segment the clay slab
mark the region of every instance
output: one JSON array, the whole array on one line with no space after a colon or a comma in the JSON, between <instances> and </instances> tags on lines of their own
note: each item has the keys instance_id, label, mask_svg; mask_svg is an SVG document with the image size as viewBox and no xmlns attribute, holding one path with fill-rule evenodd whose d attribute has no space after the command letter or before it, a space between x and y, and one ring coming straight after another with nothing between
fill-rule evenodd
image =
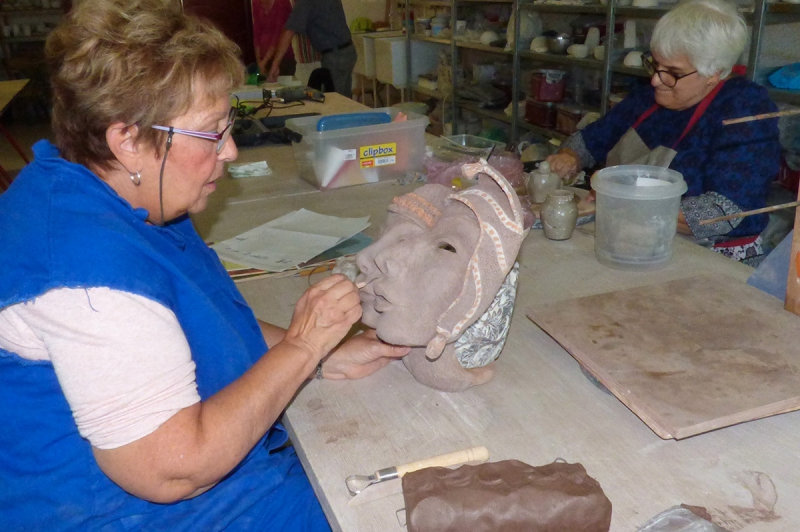
<instances>
[{"instance_id":1,"label":"clay slab","mask_svg":"<svg viewBox=\"0 0 800 532\"><path fill-rule=\"evenodd\" d=\"M723 276L699 276L681 280L532 307L527 310L528 317L558 342L658 435L665 439L680 439L739 423L800 409L800 317L784 310L780 301L739 281Z\"/></svg>"}]
</instances>

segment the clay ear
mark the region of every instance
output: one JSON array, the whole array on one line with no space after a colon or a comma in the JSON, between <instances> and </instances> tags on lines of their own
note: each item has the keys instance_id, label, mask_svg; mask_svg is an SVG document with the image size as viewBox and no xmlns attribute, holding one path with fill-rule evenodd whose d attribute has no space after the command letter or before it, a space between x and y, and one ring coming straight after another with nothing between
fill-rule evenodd
<instances>
[{"instance_id":1,"label":"clay ear","mask_svg":"<svg viewBox=\"0 0 800 532\"><path fill-rule=\"evenodd\" d=\"M426 356L429 360L434 361L438 359L442 354L446 345L447 338L441 333L438 333L428 344L426 348Z\"/></svg>"}]
</instances>

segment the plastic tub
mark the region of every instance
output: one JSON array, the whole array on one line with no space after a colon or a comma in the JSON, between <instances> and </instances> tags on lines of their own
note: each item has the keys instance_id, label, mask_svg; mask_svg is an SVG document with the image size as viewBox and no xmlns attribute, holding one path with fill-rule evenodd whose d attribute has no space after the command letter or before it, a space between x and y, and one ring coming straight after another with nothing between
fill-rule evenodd
<instances>
[{"instance_id":1,"label":"plastic tub","mask_svg":"<svg viewBox=\"0 0 800 532\"><path fill-rule=\"evenodd\" d=\"M530 97L541 102L559 102L563 101L566 84L566 72L561 70L553 69L542 69L532 73L531 78L531 92Z\"/></svg>"},{"instance_id":2,"label":"plastic tub","mask_svg":"<svg viewBox=\"0 0 800 532\"><path fill-rule=\"evenodd\" d=\"M526 98L525 117L527 122L545 128L555 128L557 121L557 110L555 104L551 102L540 102L531 98Z\"/></svg>"},{"instance_id":3,"label":"plastic tub","mask_svg":"<svg viewBox=\"0 0 800 532\"><path fill-rule=\"evenodd\" d=\"M452 160L464 156L469 156L487 159L493 154L497 155L506 149L506 144L501 142L466 134L461 134L447 137L443 137L444 141L438 146L434 148L434 154L438 157L444 160Z\"/></svg>"},{"instance_id":4,"label":"plastic tub","mask_svg":"<svg viewBox=\"0 0 800 532\"><path fill-rule=\"evenodd\" d=\"M296 166L301 177L321 189L326 189L389 180L404 176L407 172L421 170L425 151L425 129L429 122L428 117L410 113L407 121L318 132L317 123L321 117L315 116L286 120L286 127L302 135L302 141L292 143ZM379 108L374 111L388 113L393 119L400 111L395 108Z\"/></svg>"},{"instance_id":5,"label":"plastic tub","mask_svg":"<svg viewBox=\"0 0 800 532\"><path fill-rule=\"evenodd\" d=\"M642 165L621 165L602 169L592 178L591 186L597 193L595 239L595 253L599 262L612 268L637 271L655 270L666 265L672 254L672 244L676 230L681 197L687 190L687 186L680 173L666 168Z\"/></svg>"}]
</instances>

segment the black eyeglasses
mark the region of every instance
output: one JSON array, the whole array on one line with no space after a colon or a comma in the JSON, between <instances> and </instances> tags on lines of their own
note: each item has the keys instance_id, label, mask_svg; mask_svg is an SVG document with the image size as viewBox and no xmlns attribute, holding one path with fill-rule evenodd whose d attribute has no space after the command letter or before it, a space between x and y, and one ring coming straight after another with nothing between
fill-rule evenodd
<instances>
[{"instance_id":1,"label":"black eyeglasses","mask_svg":"<svg viewBox=\"0 0 800 532\"><path fill-rule=\"evenodd\" d=\"M216 151L218 154L222 151L232 132L234 122L237 115L237 107L232 107L229 112L226 126L222 132L206 132L180 129L168 126L153 125L152 128L172 133L176 133L217 142Z\"/></svg>"},{"instance_id":2,"label":"black eyeglasses","mask_svg":"<svg viewBox=\"0 0 800 532\"><path fill-rule=\"evenodd\" d=\"M654 59L651 53L649 52L642 55L642 64L649 77L651 77L657 74L661 83L670 88L674 88L679 80L698 72L696 70L686 74L678 75L662 69L657 68L658 63Z\"/></svg>"}]
</instances>

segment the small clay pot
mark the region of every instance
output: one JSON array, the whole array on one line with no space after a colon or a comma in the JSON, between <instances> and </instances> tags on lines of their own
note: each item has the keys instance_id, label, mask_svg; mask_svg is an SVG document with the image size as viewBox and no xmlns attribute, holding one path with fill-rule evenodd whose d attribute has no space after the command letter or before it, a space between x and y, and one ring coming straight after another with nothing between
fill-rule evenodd
<instances>
[{"instance_id":1,"label":"small clay pot","mask_svg":"<svg viewBox=\"0 0 800 532\"><path fill-rule=\"evenodd\" d=\"M570 238L575 228L578 216L578 207L576 202L574 193L567 190L553 190L548 195L542 207L541 213L543 229L546 237L553 240L566 240Z\"/></svg>"},{"instance_id":2,"label":"small clay pot","mask_svg":"<svg viewBox=\"0 0 800 532\"><path fill-rule=\"evenodd\" d=\"M562 183L561 177L557 174L551 172L549 162L543 161L536 170L530 173L528 184L528 191L532 199L533 203L542 203L546 200L549 193L554 190L559 189Z\"/></svg>"}]
</instances>

